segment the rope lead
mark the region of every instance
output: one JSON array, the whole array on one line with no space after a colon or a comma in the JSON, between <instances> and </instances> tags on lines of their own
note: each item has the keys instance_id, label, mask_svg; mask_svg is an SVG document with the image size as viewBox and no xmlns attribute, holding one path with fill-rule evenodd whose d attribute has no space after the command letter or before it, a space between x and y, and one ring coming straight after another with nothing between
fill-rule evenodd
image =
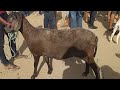
<instances>
[{"instance_id":1,"label":"rope lead","mask_svg":"<svg viewBox=\"0 0 120 90\"><path fill-rule=\"evenodd\" d=\"M10 46L11 51L14 53L14 56L11 57L15 57L16 53L14 51L11 46L11 42L13 39L14 42L12 43L15 43L17 35L18 35L18 31L16 32L13 33L13 32L8 33L8 35L9 39L8 39Z\"/></svg>"}]
</instances>

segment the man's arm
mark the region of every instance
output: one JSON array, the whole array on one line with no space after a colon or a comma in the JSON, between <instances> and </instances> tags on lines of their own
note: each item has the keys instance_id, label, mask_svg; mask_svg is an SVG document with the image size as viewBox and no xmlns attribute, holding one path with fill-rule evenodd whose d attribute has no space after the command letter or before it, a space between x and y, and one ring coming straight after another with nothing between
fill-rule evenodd
<instances>
[{"instance_id":1,"label":"man's arm","mask_svg":"<svg viewBox=\"0 0 120 90\"><path fill-rule=\"evenodd\" d=\"M8 23L1 17L0 18L0 22L2 22L4 24Z\"/></svg>"},{"instance_id":2,"label":"man's arm","mask_svg":"<svg viewBox=\"0 0 120 90\"><path fill-rule=\"evenodd\" d=\"M5 20L1 17L0 18L0 22L2 22L4 24L13 26L13 25Z\"/></svg>"}]
</instances>

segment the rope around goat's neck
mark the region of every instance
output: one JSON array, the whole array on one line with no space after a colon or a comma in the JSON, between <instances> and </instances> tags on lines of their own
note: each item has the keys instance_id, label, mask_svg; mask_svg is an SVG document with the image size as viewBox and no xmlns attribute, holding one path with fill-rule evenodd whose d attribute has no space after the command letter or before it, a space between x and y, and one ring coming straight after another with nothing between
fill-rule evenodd
<instances>
[{"instance_id":1,"label":"rope around goat's neck","mask_svg":"<svg viewBox=\"0 0 120 90\"><path fill-rule=\"evenodd\" d=\"M11 42L12 40L15 40L14 43L16 42L16 39L18 37L19 34L18 31L13 33L8 33L8 37L9 37L8 41L9 41L10 44L9 46L12 52L14 53L14 56L11 57L15 57L16 54L12 48L11 46ZM30 53L29 55L25 55L25 57L26 59L30 59L32 57L32 53ZM13 35L15 33L15 36ZM19 51L19 53L22 53ZM18 48L20 47L18 46ZM9 56L6 54L6 55ZM14 36L14 37L13 36ZM19 40L19 39L18 40ZM19 41L18 41L19 42ZM30 56L30 57L29 56Z\"/></svg>"},{"instance_id":2,"label":"rope around goat's neck","mask_svg":"<svg viewBox=\"0 0 120 90\"><path fill-rule=\"evenodd\" d=\"M11 44L12 39L14 42L13 43L17 42L16 41L17 35L18 35L18 31L16 32L13 33L13 32L8 33L9 40L8 38L8 40L10 44L10 48L11 50L14 54L15 55L11 57L15 57L16 54L15 51L12 49ZM15 35L14 36L14 34L15 34Z\"/></svg>"}]
</instances>

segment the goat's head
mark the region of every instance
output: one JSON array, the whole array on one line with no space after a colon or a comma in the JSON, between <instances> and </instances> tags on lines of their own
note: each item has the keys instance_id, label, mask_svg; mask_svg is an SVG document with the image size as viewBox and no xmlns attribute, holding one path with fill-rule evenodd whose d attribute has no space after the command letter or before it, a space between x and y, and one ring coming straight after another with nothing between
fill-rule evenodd
<instances>
[{"instance_id":1,"label":"goat's head","mask_svg":"<svg viewBox=\"0 0 120 90\"><path fill-rule=\"evenodd\" d=\"M13 31L16 32L17 31L21 28L23 15L19 12L11 12L8 17L7 20L7 22L10 22L13 26L6 25L5 27L5 31L8 33Z\"/></svg>"}]
</instances>

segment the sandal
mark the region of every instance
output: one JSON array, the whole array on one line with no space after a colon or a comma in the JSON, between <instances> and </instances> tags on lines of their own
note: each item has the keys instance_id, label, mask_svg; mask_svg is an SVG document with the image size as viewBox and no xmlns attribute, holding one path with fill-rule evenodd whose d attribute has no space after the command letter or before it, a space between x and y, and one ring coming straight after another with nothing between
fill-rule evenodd
<instances>
[{"instance_id":1,"label":"sandal","mask_svg":"<svg viewBox=\"0 0 120 90\"><path fill-rule=\"evenodd\" d=\"M5 69L10 70L17 70L21 68L16 65L12 64L9 64L5 66Z\"/></svg>"}]
</instances>

